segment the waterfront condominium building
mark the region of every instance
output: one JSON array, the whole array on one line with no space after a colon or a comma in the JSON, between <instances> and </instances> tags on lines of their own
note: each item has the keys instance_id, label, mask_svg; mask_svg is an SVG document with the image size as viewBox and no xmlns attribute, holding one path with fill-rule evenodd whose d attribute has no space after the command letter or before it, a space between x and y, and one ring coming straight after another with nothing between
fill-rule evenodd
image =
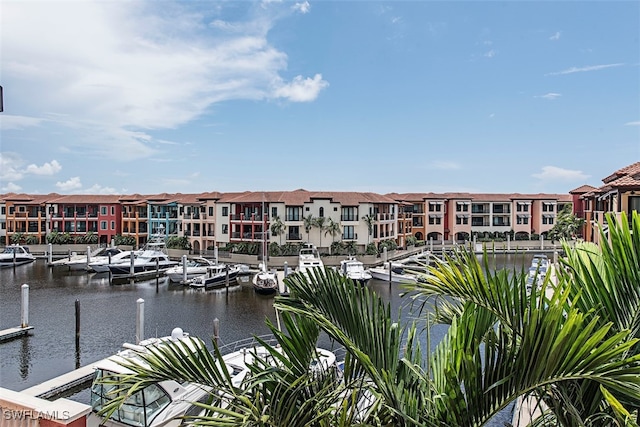
<instances>
[{"instance_id":1,"label":"waterfront condominium building","mask_svg":"<svg viewBox=\"0 0 640 427\"><path fill-rule=\"evenodd\" d=\"M598 244L600 239L599 229L605 230L605 236L607 228L605 213L610 213L620 220L622 212L626 213L630 220L633 211L640 212L640 161L616 171L602 180L603 185L597 188L584 186L570 192L581 203L577 204L585 221L585 225L583 233L584 239Z\"/></svg>"}]
</instances>

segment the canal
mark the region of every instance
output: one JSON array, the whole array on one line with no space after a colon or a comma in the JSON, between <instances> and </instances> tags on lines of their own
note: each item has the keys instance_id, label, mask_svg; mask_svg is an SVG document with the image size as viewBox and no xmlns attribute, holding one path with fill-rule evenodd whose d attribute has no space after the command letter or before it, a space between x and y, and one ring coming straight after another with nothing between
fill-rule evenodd
<instances>
[{"instance_id":1,"label":"canal","mask_svg":"<svg viewBox=\"0 0 640 427\"><path fill-rule=\"evenodd\" d=\"M60 267L50 268L43 259L32 264L0 270L0 329L19 326L21 285L29 284L29 324L34 327L31 336L0 344L0 387L16 390L21 390L118 352L123 342L135 342L137 301L141 297L144 301L145 337L169 335L174 326L179 328L208 342L213 334L214 319L219 319L221 344L268 333L265 319L276 322L273 297L256 294L247 276L246 281L228 289L206 291L169 283L166 278L121 285L111 285L106 274L72 272ZM373 280L369 286L391 305L393 314L402 309L404 319L411 315L409 298L401 297L402 290L399 286ZM488 262L495 268L510 268L530 263L531 256L515 255L492 255ZM75 300L80 304L80 341L77 350L75 343ZM431 338L433 343L438 342L447 328L443 326L434 328Z\"/></svg>"}]
</instances>

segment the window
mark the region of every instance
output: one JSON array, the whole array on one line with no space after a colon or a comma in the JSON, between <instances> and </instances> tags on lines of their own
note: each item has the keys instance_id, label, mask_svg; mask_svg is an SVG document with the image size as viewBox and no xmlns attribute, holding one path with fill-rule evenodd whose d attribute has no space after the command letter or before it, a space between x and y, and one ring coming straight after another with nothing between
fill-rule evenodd
<instances>
[{"instance_id":1,"label":"window","mask_svg":"<svg viewBox=\"0 0 640 427\"><path fill-rule=\"evenodd\" d=\"M459 225L467 225L468 223L468 215L457 215L456 218L456 224Z\"/></svg>"},{"instance_id":2,"label":"window","mask_svg":"<svg viewBox=\"0 0 640 427\"><path fill-rule=\"evenodd\" d=\"M456 212L467 212L469 209L469 203L465 202L457 202L456 205Z\"/></svg>"},{"instance_id":3,"label":"window","mask_svg":"<svg viewBox=\"0 0 640 427\"><path fill-rule=\"evenodd\" d=\"M543 215L542 220L542 224L546 224L551 225L554 223L554 217L551 215Z\"/></svg>"},{"instance_id":4,"label":"window","mask_svg":"<svg viewBox=\"0 0 640 427\"><path fill-rule=\"evenodd\" d=\"M310 207L306 207L305 210L305 211L309 212L307 211L310 211Z\"/></svg>"},{"instance_id":5,"label":"window","mask_svg":"<svg viewBox=\"0 0 640 427\"><path fill-rule=\"evenodd\" d=\"M357 208L355 207L343 207L342 210L341 220L344 221L356 221L357 219Z\"/></svg>"},{"instance_id":6,"label":"window","mask_svg":"<svg viewBox=\"0 0 640 427\"><path fill-rule=\"evenodd\" d=\"M429 215L429 224L432 225L440 225L441 223L441 216L437 215Z\"/></svg>"},{"instance_id":7,"label":"window","mask_svg":"<svg viewBox=\"0 0 640 427\"><path fill-rule=\"evenodd\" d=\"M100 213L102 216L106 216L107 214L107 206L101 206L100 209Z\"/></svg>"},{"instance_id":8,"label":"window","mask_svg":"<svg viewBox=\"0 0 640 427\"><path fill-rule=\"evenodd\" d=\"M529 223L529 217L526 215L518 215L517 218L517 224L521 225L525 225Z\"/></svg>"},{"instance_id":9,"label":"window","mask_svg":"<svg viewBox=\"0 0 640 427\"><path fill-rule=\"evenodd\" d=\"M355 233L354 226L344 226L343 230L343 234L342 239L351 239L351 240L355 239Z\"/></svg>"},{"instance_id":10,"label":"window","mask_svg":"<svg viewBox=\"0 0 640 427\"><path fill-rule=\"evenodd\" d=\"M222 224L222 234L228 234L228 224Z\"/></svg>"},{"instance_id":11,"label":"window","mask_svg":"<svg viewBox=\"0 0 640 427\"><path fill-rule=\"evenodd\" d=\"M274 218L278 216L277 209L277 207L272 207L271 212L271 217Z\"/></svg>"},{"instance_id":12,"label":"window","mask_svg":"<svg viewBox=\"0 0 640 427\"><path fill-rule=\"evenodd\" d=\"M101 221L100 224L100 229L103 230L107 230L107 221Z\"/></svg>"},{"instance_id":13,"label":"window","mask_svg":"<svg viewBox=\"0 0 640 427\"><path fill-rule=\"evenodd\" d=\"M209 216L213 216L214 215L213 208L211 205L209 208L208 206L208 214Z\"/></svg>"},{"instance_id":14,"label":"window","mask_svg":"<svg viewBox=\"0 0 640 427\"><path fill-rule=\"evenodd\" d=\"M300 221L301 211L301 207L286 207L285 221Z\"/></svg>"},{"instance_id":15,"label":"window","mask_svg":"<svg viewBox=\"0 0 640 427\"><path fill-rule=\"evenodd\" d=\"M441 212L442 208L442 203L440 202L429 202L429 212Z\"/></svg>"},{"instance_id":16,"label":"window","mask_svg":"<svg viewBox=\"0 0 640 427\"><path fill-rule=\"evenodd\" d=\"M115 214L115 206L111 206L111 215L114 216Z\"/></svg>"},{"instance_id":17,"label":"window","mask_svg":"<svg viewBox=\"0 0 640 427\"><path fill-rule=\"evenodd\" d=\"M15 210L15 207L13 206L12 205L9 209L9 214L14 214Z\"/></svg>"},{"instance_id":18,"label":"window","mask_svg":"<svg viewBox=\"0 0 640 427\"><path fill-rule=\"evenodd\" d=\"M529 203L522 202L518 202L517 205L517 212L528 212L529 210Z\"/></svg>"},{"instance_id":19,"label":"window","mask_svg":"<svg viewBox=\"0 0 640 427\"><path fill-rule=\"evenodd\" d=\"M319 210L319 217L324 217L324 207L320 207Z\"/></svg>"},{"instance_id":20,"label":"window","mask_svg":"<svg viewBox=\"0 0 640 427\"><path fill-rule=\"evenodd\" d=\"M111 221L111 230L115 230L116 226L115 228L115 221Z\"/></svg>"},{"instance_id":21,"label":"window","mask_svg":"<svg viewBox=\"0 0 640 427\"><path fill-rule=\"evenodd\" d=\"M548 202L543 202L542 211L545 212L553 212L555 211L555 207L554 203Z\"/></svg>"},{"instance_id":22,"label":"window","mask_svg":"<svg viewBox=\"0 0 640 427\"><path fill-rule=\"evenodd\" d=\"M229 212L229 208L227 206L223 206L225 207L222 207L222 216L224 217L228 216Z\"/></svg>"}]
</instances>

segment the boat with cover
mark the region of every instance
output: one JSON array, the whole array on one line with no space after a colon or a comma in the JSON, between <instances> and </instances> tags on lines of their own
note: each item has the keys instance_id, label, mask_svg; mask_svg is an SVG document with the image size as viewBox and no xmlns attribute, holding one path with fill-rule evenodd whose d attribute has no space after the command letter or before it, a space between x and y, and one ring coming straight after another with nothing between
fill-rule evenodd
<instances>
[{"instance_id":1,"label":"boat with cover","mask_svg":"<svg viewBox=\"0 0 640 427\"><path fill-rule=\"evenodd\" d=\"M130 251L123 251L110 257L108 256L104 258L92 259L87 266L87 271L92 271L98 273L105 273L109 272L109 264L116 264L124 262L128 262L130 265L130 258L137 255L142 253L142 250L133 251L129 250Z\"/></svg>"},{"instance_id":2,"label":"boat with cover","mask_svg":"<svg viewBox=\"0 0 640 427\"><path fill-rule=\"evenodd\" d=\"M180 328L175 328L169 337L147 339L136 345L125 343L122 350L115 355L97 363L91 388L91 411L87 418L87 427L180 427L184 421L179 417L202 414L202 409L195 402L204 403L214 391L210 386L172 380L166 380L151 384L135 392L124 401L118 410L114 411L108 419L98 414L114 396L113 392L119 386L108 382L120 376L132 374L131 370L121 365L125 362L142 363L141 354L147 354L156 349L165 346L170 342L181 342L189 349L195 352L203 349L203 342L192 338ZM243 380L250 374L250 366L258 359L274 364L278 363L264 346L259 345L254 337L219 348L222 359L221 365L227 370L233 386L241 388ZM309 369L330 369L337 366L335 353L328 350L316 348L316 356Z\"/></svg>"},{"instance_id":3,"label":"boat with cover","mask_svg":"<svg viewBox=\"0 0 640 427\"><path fill-rule=\"evenodd\" d=\"M272 271L268 271L265 263L260 263L259 266L260 271L254 275L253 280L253 284L255 292L265 295L269 295L274 294L279 290L279 286L278 279L276 273Z\"/></svg>"},{"instance_id":4,"label":"boat with cover","mask_svg":"<svg viewBox=\"0 0 640 427\"><path fill-rule=\"evenodd\" d=\"M362 285L366 285L372 277L371 273L365 269L363 263L355 258L351 257L340 261L340 266L339 273L343 276L348 278Z\"/></svg>"},{"instance_id":5,"label":"boat with cover","mask_svg":"<svg viewBox=\"0 0 640 427\"><path fill-rule=\"evenodd\" d=\"M108 265L109 270L113 277L133 276L151 272L164 272L179 263L171 260L166 252L166 247L163 239L159 238L147 243L142 253L135 254L133 261L124 261L117 263L112 263Z\"/></svg>"},{"instance_id":6,"label":"boat with cover","mask_svg":"<svg viewBox=\"0 0 640 427\"><path fill-rule=\"evenodd\" d=\"M90 270L89 265L92 262L98 262L109 263L109 258L115 256L123 251L115 247L105 247L103 248L98 248L93 251L91 251L87 254L81 255L73 255L70 257L57 260L52 262L50 265L54 267L66 267L70 270L74 271L83 270Z\"/></svg>"},{"instance_id":7,"label":"boat with cover","mask_svg":"<svg viewBox=\"0 0 640 427\"><path fill-rule=\"evenodd\" d=\"M303 274L308 278L311 270L316 267L320 268L324 268L323 262L317 249L313 244L307 243L300 249L298 257L298 265L296 271Z\"/></svg>"},{"instance_id":8,"label":"boat with cover","mask_svg":"<svg viewBox=\"0 0 640 427\"><path fill-rule=\"evenodd\" d=\"M197 275L188 282L189 286L197 288L201 288L210 289L219 287L223 287L228 283L232 285L236 283L236 279L241 270L237 265L218 264L216 265L209 266L204 274Z\"/></svg>"},{"instance_id":9,"label":"boat with cover","mask_svg":"<svg viewBox=\"0 0 640 427\"><path fill-rule=\"evenodd\" d=\"M384 281L390 281L390 277L392 283L417 283L417 277L406 272L403 266L399 264L391 263L391 273L389 270L390 266L390 262L385 262L382 266L369 268L369 271L373 279Z\"/></svg>"},{"instance_id":10,"label":"boat with cover","mask_svg":"<svg viewBox=\"0 0 640 427\"><path fill-rule=\"evenodd\" d=\"M28 247L19 245L11 245L5 247L3 252L0 255L0 267L16 266L30 263L35 261L35 256L31 254Z\"/></svg>"},{"instance_id":11,"label":"boat with cover","mask_svg":"<svg viewBox=\"0 0 640 427\"><path fill-rule=\"evenodd\" d=\"M198 257L187 260L186 266L181 263L167 270L165 273L171 282L178 283L185 281L185 268L186 270L186 280L188 281L193 279L196 277L207 273L209 268L215 266L217 262L201 257Z\"/></svg>"}]
</instances>

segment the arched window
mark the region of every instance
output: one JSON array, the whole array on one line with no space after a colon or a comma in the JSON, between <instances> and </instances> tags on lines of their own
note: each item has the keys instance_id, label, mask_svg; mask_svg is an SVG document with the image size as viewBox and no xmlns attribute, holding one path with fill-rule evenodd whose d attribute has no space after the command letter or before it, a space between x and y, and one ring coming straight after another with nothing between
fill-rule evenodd
<instances>
[{"instance_id":1,"label":"arched window","mask_svg":"<svg viewBox=\"0 0 640 427\"><path fill-rule=\"evenodd\" d=\"M324 217L324 209L325 208L321 207L319 209L319 217Z\"/></svg>"}]
</instances>

